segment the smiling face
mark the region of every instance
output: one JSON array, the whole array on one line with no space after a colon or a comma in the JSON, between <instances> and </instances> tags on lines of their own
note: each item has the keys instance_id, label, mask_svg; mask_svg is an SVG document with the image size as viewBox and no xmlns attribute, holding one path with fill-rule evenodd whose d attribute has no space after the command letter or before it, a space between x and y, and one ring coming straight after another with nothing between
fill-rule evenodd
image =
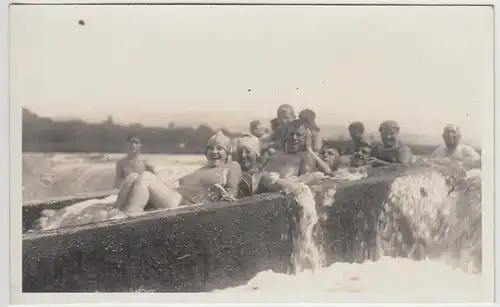
<instances>
[{"instance_id":1,"label":"smiling face","mask_svg":"<svg viewBox=\"0 0 500 307\"><path fill-rule=\"evenodd\" d=\"M385 129L380 131L380 135L383 145L387 148L394 147L396 144L398 140L399 136L399 132L395 129Z\"/></svg>"},{"instance_id":2,"label":"smiling face","mask_svg":"<svg viewBox=\"0 0 500 307\"><path fill-rule=\"evenodd\" d=\"M239 146L238 151L238 162L240 165L243 171L246 171L250 170L256 166L257 166L258 160L258 154L254 151L244 146Z\"/></svg>"},{"instance_id":3,"label":"smiling face","mask_svg":"<svg viewBox=\"0 0 500 307\"><path fill-rule=\"evenodd\" d=\"M371 147L367 146L361 146L355 151L351 157L351 166L355 167L359 167L363 166L367 164L370 158L372 150Z\"/></svg>"},{"instance_id":4,"label":"smiling face","mask_svg":"<svg viewBox=\"0 0 500 307\"><path fill-rule=\"evenodd\" d=\"M307 130L303 125L298 125L290 124L287 130L286 138L285 143L286 153L297 153L305 150Z\"/></svg>"},{"instance_id":5,"label":"smiling face","mask_svg":"<svg viewBox=\"0 0 500 307\"><path fill-rule=\"evenodd\" d=\"M320 158L328 164L328 165L332 170L338 168L338 164L340 163L340 155L338 151L335 147L326 145L324 146L323 146L320 152Z\"/></svg>"},{"instance_id":6,"label":"smiling face","mask_svg":"<svg viewBox=\"0 0 500 307\"><path fill-rule=\"evenodd\" d=\"M206 157L208 162L208 166L213 167L219 166L225 164L228 160L228 153L224 146L220 144L211 144L207 146L206 153Z\"/></svg>"}]
</instances>

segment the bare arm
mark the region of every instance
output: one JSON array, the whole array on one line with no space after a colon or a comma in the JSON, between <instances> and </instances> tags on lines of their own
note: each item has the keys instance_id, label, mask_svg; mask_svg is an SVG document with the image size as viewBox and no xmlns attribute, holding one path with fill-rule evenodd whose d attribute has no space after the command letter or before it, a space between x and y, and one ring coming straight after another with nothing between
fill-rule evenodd
<instances>
[{"instance_id":1,"label":"bare arm","mask_svg":"<svg viewBox=\"0 0 500 307\"><path fill-rule=\"evenodd\" d=\"M409 147L405 145L401 147L398 153L399 157L399 160L400 164L406 165L410 163L412 160L413 155Z\"/></svg>"},{"instance_id":2,"label":"bare arm","mask_svg":"<svg viewBox=\"0 0 500 307\"><path fill-rule=\"evenodd\" d=\"M466 157L467 157L468 162L473 162L477 161L481 159L480 155L471 147L470 146L466 146L464 149Z\"/></svg>"},{"instance_id":3,"label":"bare arm","mask_svg":"<svg viewBox=\"0 0 500 307\"><path fill-rule=\"evenodd\" d=\"M115 182L113 187L116 189L119 189L123 180L123 169L121 161L118 161L115 166Z\"/></svg>"},{"instance_id":4,"label":"bare arm","mask_svg":"<svg viewBox=\"0 0 500 307\"><path fill-rule=\"evenodd\" d=\"M297 184L294 182L288 179L284 178L272 178L271 174L267 173L266 171L262 176L260 180L260 184L266 191L271 192L278 192L284 190L294 190Z\"/></svg>"},{"instance_id":5,"label":"bare arm","mask_svg":"<svg viewBox=\"0 0 500 307\"><path fill-rule=\"evenodd\" d=\"M317 168L322 172L328 175L333 173L332 169L330 168L328 164L324 161L316 154L312 148L308 148L308 151L309 153L316 163Z\"/></svg>"},{"instance_id":6,"label":"bare arm","mask_svg":"<svg viewBox=\"0 0 500 307\"><path fill-rule=\"evenodd\" d=\"M431 156L431 158L439 158L443 156L442 151L443 151L441 146L439 146L439 147L435 149Z\"/></svg>"},{"instance_id":7,"label":"bare arm","mask_svg":"<svg viewBox=\"0 0 500 307\"><path fill-rule=\"evenodd\" d=\"M228 192L230 197L234 198L237 196L239 184L242 178L243 173L240 165L236 162L231 162L229 166L229 169L227 173L226 188Z\"/></svg>"}]
</instances>

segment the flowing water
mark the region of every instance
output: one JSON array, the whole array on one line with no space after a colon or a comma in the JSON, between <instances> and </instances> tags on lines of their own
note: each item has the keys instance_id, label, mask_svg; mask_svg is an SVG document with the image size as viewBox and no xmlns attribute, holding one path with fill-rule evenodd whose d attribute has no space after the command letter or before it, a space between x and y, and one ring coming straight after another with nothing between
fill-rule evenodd
<instances>
[{"instance_id":1,"label":"flowing water","mask_svg":"<svg viewBox=\"0 0 500 307\"><path fill-rule=\"evenodd\" d=\"M377 228L377 259L367 259L362 263L350 263L336 262L325 268L325 252L322 244L315 233L315 226L323 217L318 212L314 194L305 183L322 177L317 175L296 179L297 188L292 192L302 208L298 234L294 239L294 251L292 259L295 274L279 274L269 271L261 272L245 285L217 292L278 292L282 291L388 293L420 295L429 299L452 295L457 302L471 301L480 302L489 294L481 272L482 265L481 218L481 181L477 170L470 171L450 185L449 177L438 171L432 170L399 177L392 181L385 209L378 219ZM23 159L23 195L25 200L73 194L88 191L102 191L111 189L114 173L114 163L119 155L26 155ZM125 217L111 208L117 196L113 195L105 199L82 202L60 212L45 212L46 217L41 226L45 229ZM154 155L147 157L160 171L160 177L166 182L172 182L201 165L203 157L184 157ZM343 171L337 179L358 180L367 174L355 174ZM331 205L336 193L335 189L331 189L324 194L324 203L319 205ZM416 244L406 242L403 233L411 232ZM406 219L407 229L401 229L398 220ZM50 218L57 215L57 219Z\"/></svg>"}]
</instances>

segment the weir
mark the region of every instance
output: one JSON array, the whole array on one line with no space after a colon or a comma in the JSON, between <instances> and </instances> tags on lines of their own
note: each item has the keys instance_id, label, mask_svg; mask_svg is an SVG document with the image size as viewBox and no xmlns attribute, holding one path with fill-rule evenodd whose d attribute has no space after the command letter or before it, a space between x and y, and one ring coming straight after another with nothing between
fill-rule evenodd
<instances>
[{"instance_id":1,"label":"weir","mask_svg":"<svg viewBox=\"0 0 500 307\"><path fill-rule=\"evenodd\" d=\"M120 292L141 291L190 292L209 291L245 284L260 271L271 270L284 273L290 271L294 236L296 236L300 208L292 196L279 194L264 194L243 199L233 203L225 202L207 205L187 207L168 211L152 211L133 218L64 228L36 233L24 233L23 238L23 292ZM426 255L430 243L428 236L436 236L436 229L418 230L399 204L393 190L395 182L410 178L417 178L419 196L412 202L419 204L437 195L438 191L433 190L435 171L429 168L420 168L412 170L383 172L377 176L349 182L323 178L307 183L316 196L316 204L320 218L316 234L325 251L326 265L336 262L361 262L368 259L374 260L383 255L406 257L419 259ZM23 224L28 225L27 218L23 213Z\"/></svg>"}]
</instances>

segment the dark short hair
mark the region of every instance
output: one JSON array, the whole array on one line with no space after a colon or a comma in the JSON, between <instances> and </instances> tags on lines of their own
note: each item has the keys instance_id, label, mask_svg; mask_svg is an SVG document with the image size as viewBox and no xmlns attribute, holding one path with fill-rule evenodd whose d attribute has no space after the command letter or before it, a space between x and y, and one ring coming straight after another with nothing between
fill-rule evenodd
<instances>
[{"instance_id":1,"label":"dark short hair","mask_svg":"<svg viewBox=\"0 0 500 307\"><path fill-rule=\"evenodd\" d=\"M307 128L307 123L304 121L300 119L296 119L287 124L287 130L291 129L291 128L295 129L299 129L301 127Z\"/></svg>"},{"instance_id":2,"label":"dark short hair","mask_svg":"<svg viewBox=\"0 0 500 307\"><path fill-rule=\"evenodd\" d=\"M363 123L362 123L358 121L350 124L348 128L350 132L351 131L353 130L360 131L362 133L364 133L365 129Z\"/></svg>"},{"instance_id":3,"label":"dark short hair","mask_svg":"<svg viewBox=\"0 0 500 307\"><path fill-rule=\"evenodd\" d=\"M141 142L140 138L134 135L129 135L126 140L128 142L132 142L134 141L138 143L142 143Z\"/></svg>"}]
</instances>

